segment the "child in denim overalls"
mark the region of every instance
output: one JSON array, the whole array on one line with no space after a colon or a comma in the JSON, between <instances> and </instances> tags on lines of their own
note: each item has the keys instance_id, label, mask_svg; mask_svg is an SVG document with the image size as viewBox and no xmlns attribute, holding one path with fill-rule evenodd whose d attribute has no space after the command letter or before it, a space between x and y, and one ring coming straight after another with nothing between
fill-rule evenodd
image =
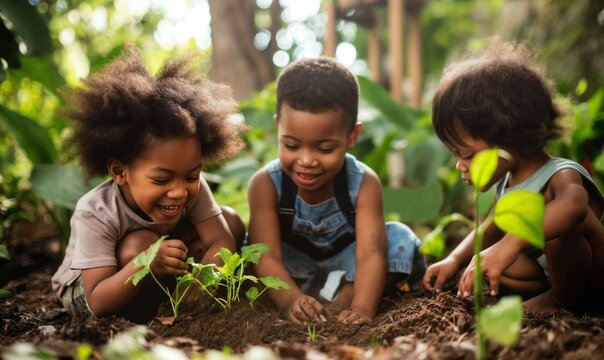
<instances>
[{"instance_id":1,"label":"child in denim overalls","mask_svg":"<svg viewBox=\"0 0 604 360\"><path fill-rule=\"evenodd\" d=\"M250 216L249 243L265 243L273 250L265 254L256 269L260 276L274 275L291 284L291 289L271 292L271 298L287 319L297 323L317 321L323 313L333 314L346 323L367 323L374 317L384 290L405 279L412 286L417 285L425 269L424 257L418 252L419 240L407 226L395 222L384 225L381 184L376 174L370 168L345 152L355 145L362 126L357 120L359 90L356 78L347 68L328 58L299 60L287 67L278 80L276 122L279 139L279 159L271 162L252 177L249 189ZM323 302L329 302L326 308L308 292L318 284L320 289L318 296Z\"/></svg>"}]
</instances>

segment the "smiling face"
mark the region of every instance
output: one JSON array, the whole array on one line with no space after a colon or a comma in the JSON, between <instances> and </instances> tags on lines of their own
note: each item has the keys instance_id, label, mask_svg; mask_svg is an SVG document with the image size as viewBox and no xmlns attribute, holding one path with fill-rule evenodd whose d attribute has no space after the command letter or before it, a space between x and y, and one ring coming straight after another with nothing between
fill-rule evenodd
<instances>
[{"instance_id":1,"label":"smiling face","mask_svg":"<svg viewBox=\"0 0 604 360\"><path fill-rule=\"evenodd\" d=\"M481 151L494 147L479 139L475 139L466 132L458 128L458 134L462 144L447 144L447 146L452 153L457 157L456 169L461 172L462 180L467 184L472 186L470 171L470 165L474 157ZM512 170L512 162L508 159L502 158L500 155L497 168L490 182L485 185L480 191L487 191L494 184L502 178L507 172Z\"/></svg>"},{"instance_id":2,"label":"smiling face","mask_svg":"<svg viewBox=\"0 0 604 360\"><path fill-rule=\"evenodd\" d=\"M362 126L358 123L351 132L347 131L349 127L341 111L327 111L315 114L310 112L294 110L285 103L280 112L280 116L277 121L279 142L279 159L284 170L298 187L298 194L308 202L315 203L325 200L333 195L333 182L336 175L344 163L346 151L355 144Z\"/></svg>"},{"instance_id":3,"label":"smiling face","mask_svg":"<svg viewBox=\"0 0 604 360\"><path fill-rule=\"evenodd\" d=\"M144 219L159 224L173 225L178 222L188 201L197 194L200 188L199 178L201 169L201 151L200 144L197 138L177 138L166 140L154 140L145 152L131 164L127 165L115 160L108 162L109 172L120 187L122 193L128 205Z\"/></svg>"}]
</instances>

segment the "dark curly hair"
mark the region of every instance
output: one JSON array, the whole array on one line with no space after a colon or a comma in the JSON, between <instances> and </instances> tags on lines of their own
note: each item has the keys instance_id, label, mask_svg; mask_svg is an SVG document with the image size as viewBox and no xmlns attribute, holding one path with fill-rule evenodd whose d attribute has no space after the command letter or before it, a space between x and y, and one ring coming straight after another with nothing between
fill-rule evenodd
<instances>
[{"instance_id":1,"label":"dark curly hair","mask_svg":"<svg viewBox=\"0 0 604 360\"><path fill-rule=\"evenodd\" d=\"M276 112L278 120L284 103L295 110L316 113L332 110L341 110L349 124L348 128L351 132L357 122L359 95L359 86L356 78L349 69L332 58L326 57L299 60L288 65L279 77L277 84L277 105Z\"/></svg>"},{"instance_id":2,"label":"dark curly hair","mask_svg":"<svg viewBox=\"0 0 604 360\"><path fill-rule=\"evenodd\" d=\"M107 174L107 160L114 159L130 164L158 139L197 137L200 142L203 161L218 163L231 157L244 146L239 136L242 127L229 121L229 116L237 110L237 104L232 95L229 87L210 82L193 69L193 62L198 56L183 57L167 63L156 77L152 76L142 64L139 52L134 46L128 44L121 55L102 70L85 80L83 88L73 88L63 92L68 104L61 112L75 122L75 130L68 144L75 149L88 176L101 176Z\"/></svg>"},{"instance_id":3,"label":"dark curly hair","mask_svg":"<svg viewBox=\"0 0 604 360\"><path fill-rule=\"evenodd\" d=\"M446 69L433 99L433 126L437 135L445 144L462 145L459 133L460 128L468 132L473 138L482 140L491 145L502 147L523 155L530 155L542 150L550 140L558 138L562 135L563 129L557 121L561 115L560 111L553 101L553 93L547 80L533 61L534 57L526 45L506 42L499 39L492 39L490 45L486 51L480 54L473 54L460 62L449 65Z\"/></svg>"}]
</instances>

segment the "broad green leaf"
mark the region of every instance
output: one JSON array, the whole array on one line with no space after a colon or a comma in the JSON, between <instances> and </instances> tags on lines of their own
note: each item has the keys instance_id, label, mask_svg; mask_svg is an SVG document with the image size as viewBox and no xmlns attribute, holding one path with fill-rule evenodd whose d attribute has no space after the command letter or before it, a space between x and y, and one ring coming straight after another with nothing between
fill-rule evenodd
<instances>
[{"instance_id":1,"label":"broad green leaf","mask_svg":"<svg viewBox=\"0 0 604 360\"><path fill-rule=\"evenodd\" d=\"M526 191L512 191L499 199L495 206L494 217L495 224L502 230L515 236L520 237L534 246L540 248L544 248L544 236L543 232L544 212L544 200L542 194Z\"/></svg>"},{"instance_id":2,"label":"broad green leaf","mask_svg":"<svg viewBox=\"0 0 604 360\"><path fill-rule=\"evenodd\" d=\"M413 126L416 120L422 116L422 112L413 109L400 103L393 99L391 95L380 85L363 76L358 76L360 88L361 97L373 106L379 111L391 122L395 124L405 131L409 131Z\"/></svg>"},{"instance_id":3,"label":"broad green leaf","mask_svg":"<svg viewBox=\"0 0 604 360\"><path fill-rule=\"evenodd\" d=\"M281 279L277 277L271 276L268 276L260 278L260 281L267 287L273 289L289 289L290 285Z\"/></svg>"},{"instance_id":4,"label":"broad green leaf","mask_svg":"<svg viewBox=\"0 0 604 360\"><path fill-rule=\"evenodd\" d=\"M18 113L12 111L0 104L0 125L6 128L10 134L14 137L19 146L25 153L30 161L35 164L48 163L54 163L57 159L57 152L54 144L48 134L47 130L33 120Z\"/></svg>"},{"instance_id":5,"label":"broad green leaf","mask_svg":"<svg viewBox=\"0 0 604 360\"><path fill-rule=\"evenodd\" d=\"M12 24L12 29L23 41L27 45L28 53L38 55L50 54L53 50L52 42L48 25L45 20L38 12L35 6L29 5L31 4L27 1L0 0L0 12L5 17L9 19Z\"/></svg>"},{"instance_id":6,"label":"broad green leaf","mask_svg":"<svg viewBox=\"0 0 604 360\"><path fill-rule=\"evenodd\" d=\"M0 244L0 259L10 259L10 256L6 245Z\"/></svg>"},{"instance_id":7,"label":"broad green leaf","mask_svg":"<svg viewBox=\"0 0 604 360\"><path fill-rule=\"evenodd\" d=\"M258 298L259 294L259 290L255 287L250 287L246 292L245 294L247 299L251 302Z\"/></svg>"},{"instance_id":8,"label":"broad green leaf","mask_svg":"<svg viewBox=\"0 0 604 360\"><path fill-rule=\"evenodd\" d=\"M421 241L420 250L424 254L433 256L437 258L442 258L446 247L446 241L442 234L447 225L454 221L460 221L465 223L471 227L475 226L470 219L459 213L453 213L442 218L438 225Z\"/></svg>"},{"instance_id":9,"label":"broad green leaf","mask_svg":"<svg viewBox=\"0 0 604 360\"><path fill-rule=\"evenodd\" d=\"M228 262L230 258L233 254L229 249L225 248L221 248L217 254L222 260L225 264Z\"/></svg>"},{"instance_id":10,"label":"broad green leaf","mask_svg":"<svg viewBox=\"0 0 604 360\"><path fill-rule=\"evenodd\" d=\"M22 65L20 69L12 71L12 74L18 79L22 79L27 78L40 83L48 90L58 96L58 90L65 85L65 80L59 70L57 65L50 56L39 57L27 56L23 56L21 59Z\"/></svg>"},{"instance_id":11,"label":"broad green leaf","mask_svg":"<svg viewBox=\"0 0 604 360\"><path fill-rule=\"evenodd\" d=\"M56 164L36 164L33 169L30 178L34 192L43 199L52 203L52 204L64 207L68 209L74 210L77 202L80 197L105 180L102 178L95 178L86 182L82 167L76 166L68 166Z\"/></svg>"},{"instance_id":12,"label":"broad green leaf","mask_svg":"<svg viewBox=\"0 0 604 360\"><path fill-rule=\"evenodd\" d=\"M214 270L215 265L212 264L212 266L206 266L202 268L199 275L198 274L198 278L203 285L207 287L215 285L220 281L220 277Z\"/></svg>"},{"instance_id":13,"label":"broad green leaf","mask_svg":"<svg viewBox=\"0 0 604 360\"><path fill-rule=\"evenodd\" d=\"M522 300L519 296L511 296L502 298L496 305L482 310L479 315L478 320L483 331L486 337L503 345L512 345L517 342L521 328L523 315Z\"/></svg>"},{"instance_id":14,"label":"broad green leaf","mask_svg":"<svg viewBox=\"0 0 604 360\"><path fill-rule=\"evenodd\" d=\"M12 296L12 293L9 291L5 289L0 288L0 298L7 298Z\"/></svg>"},{"instance_id":15,"label":"broad green leaf","mask_svg":"<svg viewBox=\"0 0 604 360\"><path fill-rule=\"evenodd\" d=\"M153 260L157 254L160 246L164 239L167 238L167 234L159 238L155 243L150 246L148 250L140 253L134 260L134 264L138 266L143 266L143 268L138 271L127 279L126 283L130 281L136 286L150 271L150 265Z\"/></svg>"},{"instance_id":16,"label":"broad green leaf","mask_svg":"<svg viewBox=\"0 0 604 360\"><path fill-rule=\"evenodd\" d=\"M412 188L408 187L398 188L384 187L383 192L384 210L386 214L391 213L396 213L400 215L400 221L407 223L425 223L437 217L444 200L444 196L442 186L440 182L436 181L425 185Z\"/></svg>"},{"instance_id":17,"label":"broad green leaf","mask_svg":"<svg viewBox=\"0 0 604 360\"><path fill-rule=\"evenodd\" d=\"M422 242L419 249L423 254L435 257L435 258L440 259L444 256L444 254L446 247L446 241L441 231L437 232L434 231L430 232Z\"/></svg>"},{"instance_id":18,"label":"broad green leaf","mask_svg":"<svg viewBox=\"0 0 604 360\"><path fill-rule=\"evenodd\" d=\"M241 247L241 257L246 260L254 264L258 264L260 259L261 254L265 252L270 251L270 248L266 244L262 243L258 243L250 245Z\"/></svg>"},{"instance_id":19,"label":"broad green leaf","mask_svg":"<svg viewBox=\"0 0 604 360\"><path fill-rule=\"evenodd\" d=\"M487 185L491 179L497 167L498 161L498 153L497 149L488 149L482 151L475 156L471 163L470 168L471 181L477 190L478 191Z\"/></svg>"}]
</instances>

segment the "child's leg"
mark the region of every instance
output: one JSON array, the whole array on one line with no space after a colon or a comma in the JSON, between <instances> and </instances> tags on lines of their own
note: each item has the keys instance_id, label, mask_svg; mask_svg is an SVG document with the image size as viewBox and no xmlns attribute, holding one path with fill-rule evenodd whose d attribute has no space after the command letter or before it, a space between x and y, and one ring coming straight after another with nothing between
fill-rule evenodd
<instances>
[{"instance_id":1,"label":"child's leg","mask_svg":"<svg viewBox=\"0 0 604 360\"><path fill-rule=\"evenodd\" d=\"M526 311L536 313L555 312L563 308L570 310L575 310L581 298L585 292L592 264L592 251L587 241L577 232L555 239L550 240L546 242L545 251L548 269L550 274L551 289L531 299L525 303Z\"/></svg>"},{"instance_id":2,"label":"child's leg","mask_svg":"<svg viewBox=\"0 0 604 360\"><path fill-rule=\"evenodd\" d=\"M387 294L397 289L397 284L405 279L410 288L414 289L418 287L425 272L426 268L425 260L423 255L419 250L421 242L409 227L402 223L398 222L386 222L387 239L388 243L387 248L387 257L388 269L385 292Z\"/></svg>"},{"instance_id":3,"label":"child's leg","mask_svg":"<svg viewBox=\"0 0 604 360\"><path fill-rule=\"evenodd\" d=\"M149 321L156 315L159 305L167 299L164 294L155 282L151 281L142 281L136 287L140 289L132 302L117 314L133 322L142 323ZM139 254L149 248L149 246L158 240L159 235L149 230L140 230L127 234L124 238L118 242L116 249L116 255L118 262L118 269L122 269ZM170 279L159 279L163 282L168 282Z\"/></svg>"},{"instance_id":4,"label":"child's leg","mask_svg":"<svg viewBox=\"0 0 604 360\"><path fill-rule=\"evenodd\" d=\"M535 258L530 257L525 253L521 253L518 258L502 275L500 279L500 295L517 294L521 295L524 299L528 299L546 291L548 286L546 276L543 269Z\"/></svg>"}]
</instances>

